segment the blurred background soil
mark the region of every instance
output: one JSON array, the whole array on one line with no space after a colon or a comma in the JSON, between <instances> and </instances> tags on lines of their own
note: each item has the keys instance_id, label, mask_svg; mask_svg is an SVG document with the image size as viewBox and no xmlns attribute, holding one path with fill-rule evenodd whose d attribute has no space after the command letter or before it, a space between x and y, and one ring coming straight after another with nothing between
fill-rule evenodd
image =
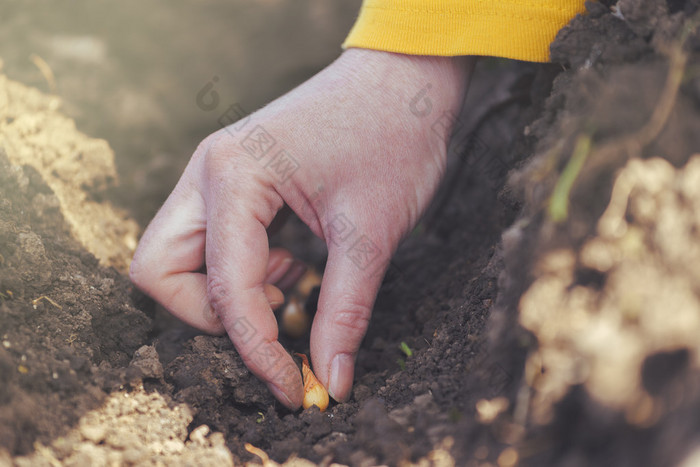
<instances>
[{"instance_id":1,"label":"blurred background soil","mask_svg":"<svg viewBox=\"0 0 700 467\"><path fill-rule=\"evenodd\" d=\"M698 3L691 0L624 0L588 4L589 13L563 30L552 47L553 65L536 65L490 59L480 61L453 137L447 178L426 216L398 252L385 279L360 353L353 395L348 403L293 413L282 408L246 369L228 339L200 335L164 316L153 303L133 289L124 273L137 236L171 189L199 140L218 128L217 118L235 103L250 112L313 74L335 58L358 9L358 2L285 1L227 2L210 0L137 3L8 1L2 5L0 44L0 258L0 465L229 465L270 459L291 464L408 465L699 465L700 349L700 108ZM276 240L322 271L324 250L294 219ZM289 351L308 351L308 341L284 339ZM245 449L246 442L265 451L258 456Z\"/></svg>"},{"instance_id":2,"label":"blurred background soil","mask_svg":"<svg viewBox=\"0 0 700 467\"><path fill-rule=\"evenodd\" d=\"M116 163L121 183L109 195L110 200L128 209L142 226L148 222L174 185L195 148L204 137L220 128L217 119L234 103L251 112L312 76L340 54L340 45L353 23L359 8L360 0L344 0L340 2L271 0L257 1L186 0L143 2L132 0L116 3L101 1L56 2L8 0L3 2L0 20L0 52L7 76L47 92L54 92L63 98L63 112L75 120L80 130L91 136L106 139L118 155ZM205 100L207 106L197 106L197 94L210 82L219 102ZM32 55L39 57L53 71L53 83L48 82Z\"/></svg>"}]
</instances>

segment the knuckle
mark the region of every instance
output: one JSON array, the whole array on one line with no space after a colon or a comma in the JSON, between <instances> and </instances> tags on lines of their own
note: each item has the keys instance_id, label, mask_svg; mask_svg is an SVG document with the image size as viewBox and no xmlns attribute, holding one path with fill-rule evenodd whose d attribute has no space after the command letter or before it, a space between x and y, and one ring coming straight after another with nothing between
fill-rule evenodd
<instances>
[{"instance_id":1,"label":"knuckle","mask_svg":"<svg viewBox=\"0 0 700 467\"><path fill-rule=\"evenodd\" d=\"M223 309L228 305L230 298L229 287L219 275L213 274L209 270L207 277L207 293L209 298L209 302L216 315L220 317Z\"/></svg>"},{"instance_id":2,"label":"knuckle","mask_svg":"<svg viewBox=\"0 0 700 467\"><path fill-rule=\"evenodd\" d=\"M221 143L213 143L207 151L204 157L204 162L205 166L210 173L217 173L223 170L229 171L232 162L230 154L228 152L227 148L222 147Z\"/></svg>"},{"instance_id":3,"label":"knuckle","mask_svg":"<svg viewBox=\"0 0 700 467\"><path fill-rule=\"evenodd\" d=\"M212 172L230 167L233 157L235 145L232 143L231 138L220 132L215 132L200 142L193 156L201 160L206 168Z\"/></svg>"},{"instance_id":4,"label":"knuckle","mask_svg":"<svg viewBox=\"0 0 700 467\"><path fill-rule=\"evenodd\" d=\"M344 306L334 314L332 321L333 325L337 328L345 329L346 330L354 335L360 334L364 335L369 323L371 315L371 309L367 306L356 304L351 304Z\"/></svg>"},{"instance_id":5,"label":"knuckle","mask_svg":"<svg viewBox=\"0 0 700 467\"><path fill-rule=\"evenodd\" d=\"M271 160L252 157L248 149L244 148L238 138L230 135L225 133L214 133L209 141L201 143L202 149L198 149L206 178L215 184L231 185L231 181L235 179L234 189L239 193L249 193L264 187L268 188L274 185L276 180L272 170L265 167Z\"/></svg>"},{"instance_id":6,"label":"knuckle","mask_svg":"<svg viewBox=\"0 0 700 467\"><path fill-rule=\"evenodd\" d=\"M194 153L196 155L204 155L208 153L220 138L218 131L209 135L200 142L197 147Z\"/></svg>"},{"instance_id":7,"label":"knuckle","mask_svg":"<svg viewBox=\"0 0 700 467\"><path fill-rule=\"evenodd\" d=\"M233 178L243 181L255 176L258 168L247 163L244 158L240 158L236 148L221 142L217 141L211 145L204 157L204 164L205 170L209 177L213 179L229 180Z\"/></svg>"}]
</instances>

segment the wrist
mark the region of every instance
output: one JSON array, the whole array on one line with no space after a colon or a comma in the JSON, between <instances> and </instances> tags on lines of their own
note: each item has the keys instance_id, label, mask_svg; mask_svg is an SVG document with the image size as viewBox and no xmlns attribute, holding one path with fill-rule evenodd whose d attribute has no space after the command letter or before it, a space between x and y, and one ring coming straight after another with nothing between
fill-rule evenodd
<instances>
[{"instance_id":1,"label":"wrist","mask_svg":"<svg viewBox=\"0 0 700 467\"><path fill-rule=\"evenodd\" d=\"M352 87L362 83L369 86L359 86L363 89L370 87L380 89L387 100L386 105L392 107L398 103L403 108L395 115L413 119L418 118L434 132L443 132L439 135L446 143L451 134L452 125L432 125L440 118L456 117L460 112L471 74L476 60L475 56L457 56L453 57L410 55L365 49L352 48L345 51L332 66L338 74L347 80L346 85Z\"/></svg>"}]
</instances>

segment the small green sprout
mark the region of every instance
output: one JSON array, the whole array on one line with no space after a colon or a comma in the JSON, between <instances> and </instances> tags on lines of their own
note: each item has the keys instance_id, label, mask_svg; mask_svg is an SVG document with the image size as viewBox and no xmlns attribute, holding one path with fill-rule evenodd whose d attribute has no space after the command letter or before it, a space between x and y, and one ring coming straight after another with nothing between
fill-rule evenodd
<instances>
[{"instance_id":1,"label":"small green sprout","mask_svg":"<svg viewBox=\"0 0 700 467\"><path fill-rule=\"evenodd\" d=\"M550 218L553 222L558 223L565 221L568 216L569 200L571 190L591 150L591 137L588 135L580 135L575 146L573 154L557 181L549 201L548 212Z\"/></svg>"},{"instance_id":2,"label":"small green sprout","mask_svg":"<svg viewBox=\"0 0 700 467\"><path fill-rule=\"evenodd\" d=\"M402 352L407 356L405 357L412 357L413 353L412 349L411 349L405 341L402 341L399 347Z\"/></svg>"},{"instance_id":3,"label":"small green sprout","mask_svg":"<svg viewBox=\"0 0 700 467\"><path fill-rule=\"evenodd\" d=\"M404 359L402 358L398 358L397 360L397 364L398 364L402 372L406 370L406 364Z\"/></svg>"}]
</instances>

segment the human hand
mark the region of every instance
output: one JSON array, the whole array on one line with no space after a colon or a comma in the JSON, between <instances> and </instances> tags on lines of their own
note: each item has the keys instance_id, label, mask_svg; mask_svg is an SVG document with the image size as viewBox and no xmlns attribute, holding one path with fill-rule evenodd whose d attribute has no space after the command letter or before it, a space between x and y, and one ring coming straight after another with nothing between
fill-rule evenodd
<instances>
[{"instance_id":1,"label":"human hand","mask_svg":"<svg viewBox=\"0 0 700 467\"><path fill-rule=\"evenodd\" d=\"M328 247L328 258L311 335L311 353L315 373L334 399L341 401L349 398L354 370L354 360L368 324L376 295L389 262L402 237L413 228L435 192L446 165L446 145L452 129L448 119L440 123L439 116L458 113L473 61L469 58L419 57L350 48L330 66L300 86L246 118L209 136L199 145L173 192L145 231L132 262L130 275L133 283L187 323L213 334L227 332L246 365L263 381L283 404L292 409L300 407L303 396L301 376L295 363L278 341L278 327L271 308L284 300L280 291L272 285L289 269L290 257L284 250L269 251L266 229L285 202Z\"/></svg>"}]
</instances>

